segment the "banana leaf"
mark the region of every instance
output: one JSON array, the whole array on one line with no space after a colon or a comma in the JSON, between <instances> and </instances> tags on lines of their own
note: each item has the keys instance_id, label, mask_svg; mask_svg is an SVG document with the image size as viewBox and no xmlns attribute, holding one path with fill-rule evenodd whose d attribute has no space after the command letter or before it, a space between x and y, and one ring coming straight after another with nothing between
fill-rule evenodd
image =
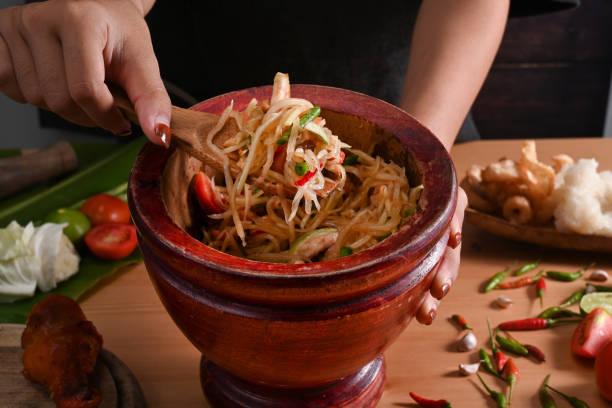
<instances>
[{"instance_id":1,"label":"banana leaf","mask_svg":"<svg viewBox=\"0 0 612 408\"><path fill-rule=\"evenodd\" d=\"M118 147L111 145L99 145L73 144L80 164L79 170L51 185L43 185L35 187L15 196L0 202L0 227L4 227L14 219L21 224L42 219L49 213L58 208L72 206L92 195L110 190L127 181L131 167L138 152L145 142L145 137L139 137L128 143ZM43 293L37 291L34 297L7 304L0 304L0 323L24 323L31 307L43 298L49 293L59 293L77 300L104 278L108 277L124 266L140 262L143 257L137 248L129 257L116 261L109 261L96 258L82 245L76 245L81 259L78 273L49 292ZM12 150L0 155L6 157L14 154L18 151Z\"/></svg>"}]
</instances>

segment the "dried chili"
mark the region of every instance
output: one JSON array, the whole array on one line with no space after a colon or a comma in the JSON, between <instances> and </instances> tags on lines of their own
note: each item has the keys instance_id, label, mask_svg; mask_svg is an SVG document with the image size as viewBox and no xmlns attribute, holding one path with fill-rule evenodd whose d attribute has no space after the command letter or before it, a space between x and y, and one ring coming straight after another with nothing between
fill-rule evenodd
<instances>
[{"instance_id":1,"label":"dried chili","mask_svg":"<svg viewBox=\"0 0 612 408\"><path fill-rule=\"evenodd\" d=\"M429 408L452 408L451 403L446 400L442 399L438 400L433 400L429 399L419 396L412 392L409 392L409 394L412 398L420 407Z\"/></svg>"},{"instance_id":2,"label":"dried chili","mask_svg":"<svg viewBox=\"0 0 612 408\"><path fill-rule=\"evenodd\" d=\"M556 404L552 396L548 393L547 388L548 382L550 378L550 373L545 379L544 383L543 384L538 391L540 403L542 407L543 408L557 408Z\"/></svg>"},{"instance_id":3,"label":"dried chili","mask_svg":"<svg viewBox=\"0 0 612 408\"><path fill-rule=\"evenodd\" d=\"M577 323L581 321L580 319L562 319L564 320L557 319L535 318L528 318L526 319L518 320L501 323L498 327L503 330L536 330L554 327L561 324Z\"/></svg>"},{"instance_id":4,"label":"dried chili","mask_svg":"<svg viewBox=\"0 0 612 408\"><path fill-rule=\"evenodd\" d=\"M497 273L491 278L490 279L485 286L484 291L486 293L496 288L512 271L514 267L514 263L513 266L509 267L503 271Z\"/></svg>"},{"instance_id":5,"label":"dried chili","mask_svg":"<svg viewBox=\"0 0 612 408\"><path fill-rule=\"evenodd\" d=\"M460 326L462 329L467 330L472 330L472 329L468 324L466 319L462 316L457 314L453 314L451 317L451 320Z\"/></svg>"},{"instance_id":6,"label":"dried chili","mask_svg":"<svg viewBox=\"0 0 612 408\"><path fill-rule=\"evenodd\" d=\"M533 357L537 360L541 362L545 362L546 360L546 356L541 349L533 345L527 344L523 344L523 345L528 351L529 355Z\"/></svg>"},{"instance_id":7,"label":"dried chili","mask_svg":"<svg viewBox=\"0 0 612 408\"><path fill-rule=\"evenodd\" d=\"M543 296L546 289L546 283L544 279L545 278L540 277L536 282L536 291L539 298L541 307L543 307Z\"/></svg>"},{"instance_id":8,"label":"dried chili","mask_svg":"<svg viewBox=\"0 0 612 408\"><path fill-rule=\"evenodd\" d=\"M480 381L492 398L496 403L499 408L506 408L507 406L507 400L504 394L500 393L489 388L479 374L477 374L478 377Z\"/></svg>"},{"instance_id":9,"label":"dried chili","mask_svg":"<svg viewBox=\"0 0 612 408\"><path fill-rule=\"evenodd\" d=\"M509 358L504 368L504 374L509 384L509 392L508 403L511 404L513 391L517 380L519 376L519 371L512 358Z\"/></svg>"},{"instance_id":10,"label":"dried chili","mask_svg":"<svg viewBox=\"0 0 612 408\"><path fill-rule=\"evenodd\" d=\"M539 264L541 260L539 259L535 261L524 265L514 271L514 276L519 276L524 274L536 268Z\"/></svg>"}]
</instances>

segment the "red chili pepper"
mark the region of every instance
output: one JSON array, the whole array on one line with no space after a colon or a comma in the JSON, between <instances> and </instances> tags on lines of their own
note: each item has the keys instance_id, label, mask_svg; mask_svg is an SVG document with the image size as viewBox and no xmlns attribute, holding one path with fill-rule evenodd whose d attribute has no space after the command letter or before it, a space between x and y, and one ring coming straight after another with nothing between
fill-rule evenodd
<instances>
[{"instance_id":1,"label":"red chili pepper","mask_svg":"<svg viewBox=\"0 0 612 408\"><path fill-rule=\"evenodd\" d=\"M560 320L556 319L534 318L528 318L526 319L518 320L501 323L498 327L503 330L536 330L553 327L560 324L569 323L577 323L581 321L581 319L572 319Z\"/></svg>"},{"instance_id":2,"label":"red chili pepper","mask_svg":"<svg viewBox=\"0 0 612 408\"><path fill-rule=\"evenodd\" d=\"M496 350L494 354L496 365L497 371L502 372L504 368L507 363L507 358L503 353L502 351L498 350Z\"/></svg>"},{"instance_id":3,"label":"red chili pepper","mask_svg":"<svg viewBox=\"0 0 612 408\"><path fill-rule=\"evenodd\" d=\"M421 397L417 395L410 391L409 394L418 405L425 408L452 408L451 403L444 399L438 400L433 400Z\"/></svg>"},{"instance_id":4,"label":"red chili pepper","mask_svg":"<svg viewBox=\"0 0 612 408\"><path fill-rule=\"evenodd\" d=\"M338 164L342 164L344 161L345 157L345 153L342 151L340 151L339 159Z\"/></svg>"},{"instance_id":5,"label":"red chili pepper","mask_svg":"<svg viewBox=\"0 0 612 408\"><path fill-rule=\"evenodd\" d=\"M455 314L451 316L451 320L458 324L462 329L467 330L471 330L471 327L467 324L467 320L462 316L457 314Z\"/></svg>"},{"instance_id":6,"label":"red chili pepper","mask_svg":"<svg viewBox=\"0 0 612 408\"><path fill-rule=\"evenodd\" d=\"M315 169L315 170L310 171L303 176L302 178L298 179L295 183L296 186L302 186L308 182L316 173L318 170Z\"/></svg>"},{"instance_id":7,"label":"red chili pepper","mask_svg":"<svg viewBox=\"0 0 612 408\"><path fill-rule=\"evenodd\" d=\"M498 285L498 289L510 289L523 287L528 286L532 284L537 281L541 280L542 273L541 273L533 277L525 277L515 280L511 282L503 282Z\"/></svg>"},{"instance_id":8,"label":"red chili pepper","mask_svg":"<svg viewBox=\"0 0 612 408\"><path fill-rule=\"evenodd\" d=\"M509 358L505 365L504 370L504 374L510 386L508 402L511 406L512 395L515 384L519 377L519 371L512 358Z\"/></svg>"},{"instance_id":9,"label":"red chili pepper","mask_svg":"<svg viewBox=\"0 0 612 408\"><path fill-rule=\"evenodd\" d=\"M540 302L542 308L543 306L543 296L544 292L546 289L546 283L543 277L539 278L536 283L536 288L537 294L540 299Z\"/></svg>"},{"instance_id":10,"label":"red chili pepper","mask_svg":"<svg viewBox=\"0 0 612 408\"><path fill-rule=\"evenodd\" d=\"M524 347L528 350L529 354L539 361L544 362L546 361L546 356L538 347L531 345L527 344L523 344Z\"/></svg>"}]
</instances>

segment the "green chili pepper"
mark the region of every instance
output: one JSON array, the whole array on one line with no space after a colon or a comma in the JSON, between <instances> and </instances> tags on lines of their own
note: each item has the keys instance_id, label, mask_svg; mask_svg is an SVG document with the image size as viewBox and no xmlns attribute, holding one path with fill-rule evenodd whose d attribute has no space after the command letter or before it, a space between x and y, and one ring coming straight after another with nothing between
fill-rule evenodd
<instances>
[{"instance_id":1,"label":"green chili pepper","mask_svg":"<svg viewBox=\"0 0 612 408\"><path fill-rule=\"evenodd\" d=\"M500 376L498 372L495 368L488 353L482 347L479 351L479 355L482 365L492 374L499 377Z\"/></svg>"},{"instance_id":2,"label":"green chili pepper","mask_svg":"<svg viewBox=\"0 0 612 408\"><path fill-rule=\"evenodd\" d=\"M352 154L347 155L344 160L342 164L344 166L350 165L354 165L358 163L358 157L356 154L350 153Z\"/></svg>"},{"instance_id":3,"label":"green chili pepper","mask_svg":"<svg viewBox=\"0 0 612 408\"><path fill-rule=\"evenodd\" d=\"M581 314L572 311L561 306L554 306L546 309L540 313L537 317L539 318L552 319L562 317L568 317L581 316Z\"/></svg>"},{"instance_id":4,"label":"green chili pepper","mask_svg":"<svg viewBox=\"0 0 612 408\"><path fill-rule=\"evenodd\" d=\"M529 354L528 350L521 344L512 340L506 338L498 334L495 337L501 348L507 351L509 351L522 356L525 356Z\"/></svg>"},{"instance_id":5,"label":"green chili pepper","mask_svg":"<svg viewBox=\"0 0 612 408\"><path fill-rule=\"evenodd\" d=\"M592 267L595 263L592 263L573 273L564 272L556 271L547 271L546 274L549 278L560 281L569 282L574 281L582 277L585 271Z\"/></svg>"},{"instance_id":6,"label":"green chili pepper","mask_svg":"<svg viewBox=\"0 0 612 408\"><path fill-rule=\"evenodd\" d=\"M295 168L294 168L297 175L302 176L303 176L309 171L309 167L307 163L305 162L295 163Z\"/></svg>"},{"instance_id":7,"label":"green chili pepper","mask_svg":"<svg viewBox=\"0 0 612 408\"><path fill-rule=\"evenodd\" d=\"M589 408L589 405L585 402L573 396L569 396L559 391L547 384L546 386L551 390L558 394L568 402L572 407L579 408Z\"/></svg>"},{"instance_id":8,"label":"green chili pepper","mask_svg":"<svg viewBox=\"0 0 612 408\"><path fill-rule=\"evenodd\" d=\"M560 307L566 307L570 306L579 302L586 293L586 289L580 289L576 291L571 295L571 296L560 305Z\"/></svg>"},{"instance_id":9,"label":"green chili pepper","mask_svg":"<svg viewBox=\"0 0 612 408\"><path fill-rule=\"evenodd\" d=\"M344 257L352 254L353 252L352 248L351 248L347 246L342 246L340 250L340 257Z\"/></svg>"},{"instance_id":10,"label":"green chili pepper","mask_svg":"<svg viewBox=\"0 0 612 408\"><path fill-rule=\"evenodd\" d=\"M477 375L484 387L489 393L492 398L496 403L498 407L502 408L506 408L507 406L507 401L505 395L503 394L490 389L486 384L480 375L477 372Z\"/></svg>"},{"instance_id":11,"label":"green chili pepper","mask_svg":"<svg viewBox=\"0 0 612 408\"><path fill-rule=\"evenodd\" d=\"M489 280L484 289L485 294L486 293L496 288L512 271L514 267L514 265L510 267L509 267L503 271L497 273Z\"/></svg>"},{"instance_id":12,"label":"green chili pepper","mask_svg":"<svg viewBox=\"0 0 612 408\"><path fill-rule=\"evenodd\" d=\"M490 339L491 344L491 348L494 355L498 350L496 343L495 344L493 333L491 327L490 320L487 316L487 322Z\"/></svg>"},{"instance_id":13,"label":"green chili pepper","mask_svg":"<svg viewBox=\"0 0 612 408\"><path fill-rule=\"evenodd\" d=\"M538 266L541 261L540 259L539 259L535 261L524 265L513 272L514 276L519 276L524 274L534 269Z\"/></svg>"},{"instance_id":14,"label":"green chili pepper","mask_svg":"<svg viewBox=\"0 0 612 408\"><path fill-rule=\"evenodd\" d=\"M588 284L587 285L588 288L590 286L594 288L594 291L599 292L612 292L612 287L600 285L596 285Z\"/></svg>"},{"instance_id":15,"label":"green chili pepper","mask_svg":"<svg viewBox=\"0 0 612 408\"><path fill-rule=\"evenodd\" d=\"M541 403L542 408L557 408L557 406L552 396L548 393L547 388L548 382L550 377L550 373L546 378L543 384L540 388L538 393L539 395L540 405Z\"/></svg>"}]
</instances>

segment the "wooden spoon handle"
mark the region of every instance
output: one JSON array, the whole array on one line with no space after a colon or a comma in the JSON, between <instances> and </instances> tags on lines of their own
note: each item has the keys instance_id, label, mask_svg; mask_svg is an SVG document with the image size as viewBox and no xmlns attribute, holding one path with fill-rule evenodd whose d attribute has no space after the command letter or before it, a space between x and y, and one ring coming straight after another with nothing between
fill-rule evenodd
<instances>
[{"instance_id":1,"label":"wooden spoon handle","mask_svg":"<svg viewBox=\"0 0 612 408\"><path fill-rule=\"evenodd\" d=\"M61 141L35 152L15 157L6 158L0 160L0 197L4 197L36 183L56 177L77 168L78 163L75 151L69 143L65 141Z\"/></svg>"}]
</instances>

